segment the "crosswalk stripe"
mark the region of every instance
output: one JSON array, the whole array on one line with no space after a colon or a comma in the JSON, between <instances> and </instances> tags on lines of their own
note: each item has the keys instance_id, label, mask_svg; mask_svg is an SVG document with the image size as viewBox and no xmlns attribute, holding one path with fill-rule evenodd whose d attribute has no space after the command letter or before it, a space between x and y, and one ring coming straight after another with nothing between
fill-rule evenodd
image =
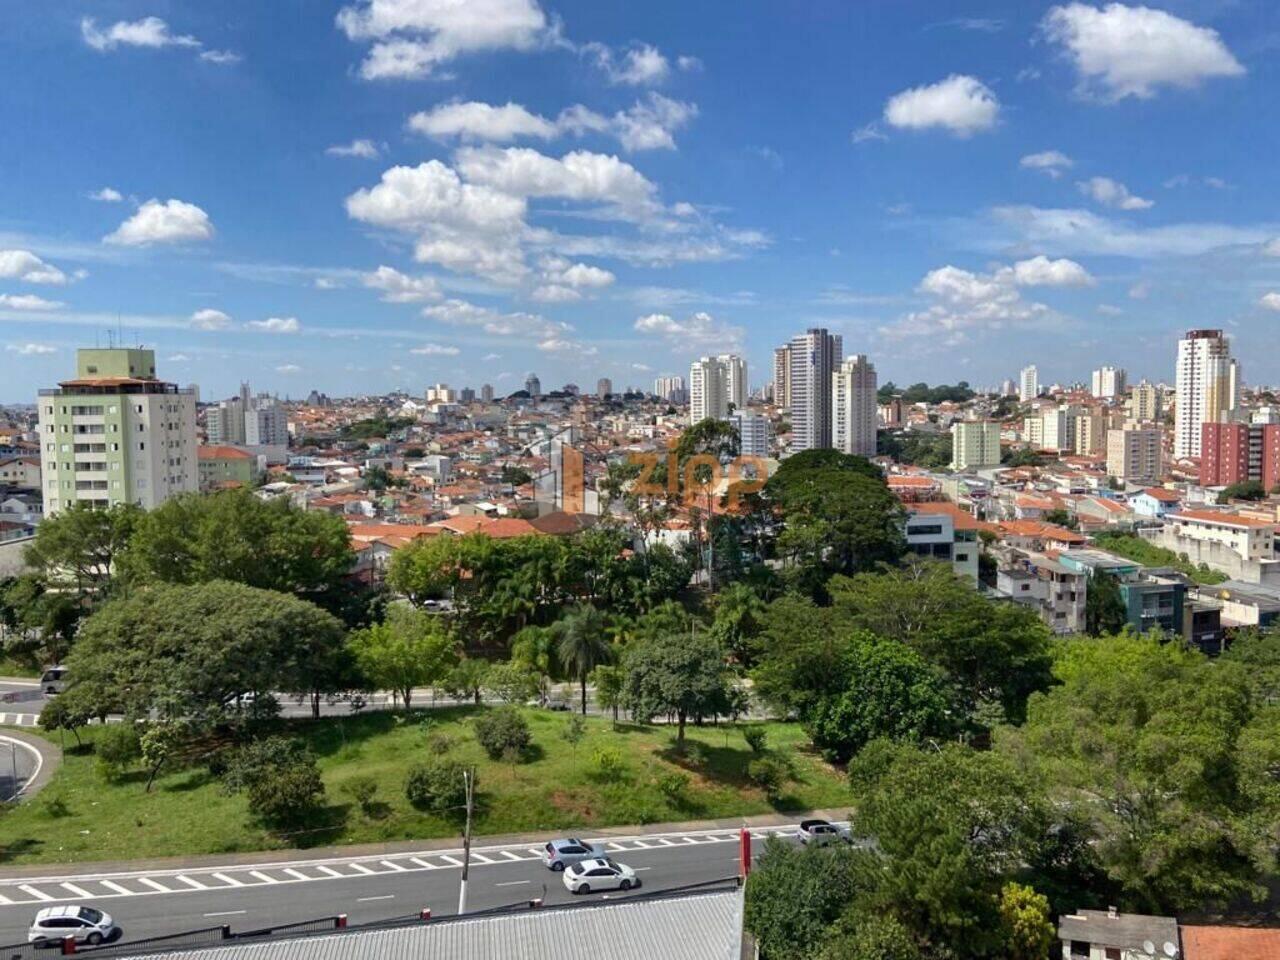
<instances>
[{"instance_id":1,"label":"crosswalk stripe","mask_svg":"<svg viewBox=\"0 0 1280 960\"><path fill-rule=\"evenodd\" d=\"M93 895L76 885L69 882L62 882L60 885L71 892L74 896L85 898L91 898Z\"/></svg>"},{"instance_id":2,"label":"crosswalk stripe","mask_svg":"<svg viewBox=\"0 0 1280 960\"><path fill-rule=\"evenodd\" d=\"M22 884L17 888L40 901L50 901L55 899L55 898L29 885Z\"/></svg>"},{"instance_id":3,"label":"crosswalk stripe","mask_svg":"<svg viewBox=\"0 0 1280 960\"><path fill-rule=\"evenodd\" d=\"M379 861L382 865L386 866L395 871L401 872L405 872L407 868L393 861L383 860Z\"/></svg>"},{"instance_id":4,"label":"crosswalk stripe","mask_svg":"<svg viewBox=\"0 0 1280 960\"><path fill-rule=\"evenodd\" d=\"M136 892L122 886L110 880L99 880L98 882L103 886L119 894L129 896L135 896Z\"/></svg>"},{"instance_id":5,"label":"crosswalk stripe","mask_svg":"<svg viewBox=\"0 0 1280 960\"><path fill-rule=\"evenodd\" d=\"M472 860L482 864L492 864L494 861L477 852L470 854Z\"/></svg>"},{"instance_id":6,"label":"crosswalk stripe","mask_svg":"<svg viewBox=\"0 0 1280 960\"><path fill-rule=\"evenodd\" d=\"M692 844L696 844L700 841L692 837L684 836L686 837L681 838L685 843Z\"/></svg>"},{"instance_id":7,"label":"crosswalk stripe","mask_svg":"<svg viewBox=\"0 0 1280 960\"><path fill-rule=\"evenodd\" d=\"M173 890L154 880L144 877L137 877L137 881L146 886L150 887L158 892L167 893L172 893Z\"/></svg>"},{"instance_id":8,"label":"crosswalk stripe","mask_svg":"<svg viewBox=\"0 0 1280 960\"><path fill-rule=\"evenodd\" d=\"M628 849L624 846L616 843L611 842L606 844L606 849L613 851L620 851Z\"/></svg>"},{"instance_id":9,"label":"crosswalk stripe","mask_svg":"<svg viewBox=\"0 0 1280 960\"><path fill-rule=\"evenodd\" d=\"M633 842L633 846L627 849L649 849L651 845L642 841L637 840Z\"/></svg>"},{"instance_id":10,"label":"crosswalk stripe","mask_svg":"<svg viewBox=\"0 0 1280 960\"><path fill-rule=\"evenodd\" d=\"M194 889L203 890L208 889L207 886L185 875L177 875L176 879L186 883Z\"/></svg>"},{"instance_id":11,"label":"crosswalk stripe","mask_svg":"<svg viewBox=\"0 0 1280 960\"><path fill-rule=\"evenodd\" d=\"M509 851L501 851L502 855L512 861L522 861L526 858L522 858L517 855L512 853Z\"/></svg>"},{"instance_id":12,"label":"crosswalk stripe","mask_svg":"<svg viewBox=\"0 0 1280 960\"><path fill-rule=\"evenodd\" d=\"M665 846L673 846L677 845L673 841L666 838L658 838L659 843Z\"/></svg>"},{"instance_id":13,"label":"crosswalk stripe","mask_svg":"<svg viewBox=\"0 0 1280 960\"><path fill-rule=\"evenodd\" d=\"M541 858L544 852L542 849L536 848L528 848L528 851L538 857Z\"/></svg>"},{"instance_id":14,"label":"crosswalk stripe","mask_svg":"<svg viewBox=\"0 0 1280 960\"><path fill-rule=\"evenodd\" d=\"M359 863L354 863L354 862L347 865L361 873L367 875L372 875L377 872Z\"/></svg>"},{"instance_id":15,"label":"crosswalk stripe","mask_svg":"<svg viewBox=\"0 0 1280 960\"><path fill-rule=\"evenodd\" d=\"M282 872L283 872L299 880L312 880L313 878L306 875L295 869L289 868L283 868Z\"/></svg>"},{"instance_id":16,"label":"crosswalk stripe","mask_svg":"<svg viewBox=\"0 0 1280 960\"><path fill-rule=\"evenodd\" d=\"M462 862L454 857L447 855L441 855L440 859L445 861L453 866L462 866Z\"/></svg>"},{"instance_id":17,"label":"crosswalk stripe","mask_svg":"<svg viewBox=\"0 0 1280 960\"><path fill-rule=\"evenodd\" d=\"M223 873L212 873L212 877L221 881L229 886L236 887L244 886L243 882Z\"/></svg>"},{"instance_id":18,"label":"crosswalk stripe","mask_svg":"<svg viewBox=\"0 0 1280 960\"><path fill-rule=\"evenodd\" d=\"M415 857L411 857L409 861L423 868L430 869L437 869L439 866Z\"/></svg>"},{"instance_id":19,"label":"crosswalk stripe","mask_svg":"<svg viewBox=\"0 0 1280 960\"><path fill-rule=\"evenodd\" d=\"M259 880L264 883L275 884L281 882L276 878L272 877L260 871L253 870L255 871L249 871L249 875Z\"/></svg>"},{"instance_id":20,"label":"crosswalk stripe","mask_svg":"<svg viewBox=\"0 0 1280 960\"><path fill-rule=\"evenodd\" d=\"M331 877L340 878L347 876L340 872L324 865L317 865L316 869Z\"/></svg>"}]
</instances>

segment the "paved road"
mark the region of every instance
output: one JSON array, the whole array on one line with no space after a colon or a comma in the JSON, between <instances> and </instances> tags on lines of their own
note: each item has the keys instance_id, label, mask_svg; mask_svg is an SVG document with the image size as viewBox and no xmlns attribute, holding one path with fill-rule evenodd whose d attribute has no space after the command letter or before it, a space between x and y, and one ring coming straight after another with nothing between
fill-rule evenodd
<instances>
[{"instance_id":1,"label":"paved road","mask_svg":"<svg viewBox=\"0 0 1280 960\"><path fill-rule=\"evenodd\" d=\"M379 857L375 856L101 874L68 874L44 877L0 877L0 945L23 942L31 918L40 906L59 903L91 903L109 912L124 929L126 940L226 924L239 931L345 913L353 924L410 915L428 907L436 917L456 913L461 866L461 850L432 850ZM612 857L637 869L644 890L658 890L737 876L739 868L738 831L720 830L601 839ZM552 874L542 864L537 844L496 847L473 846L469 886L469 908L475 910L514 904L543 896L548 904L575 900L563 886L561 874ZM794 826L753 829L756 851L770 834L794 839ZM614 898L628 895L615 892L588 898Z\"/></svg>"}]
</instances>

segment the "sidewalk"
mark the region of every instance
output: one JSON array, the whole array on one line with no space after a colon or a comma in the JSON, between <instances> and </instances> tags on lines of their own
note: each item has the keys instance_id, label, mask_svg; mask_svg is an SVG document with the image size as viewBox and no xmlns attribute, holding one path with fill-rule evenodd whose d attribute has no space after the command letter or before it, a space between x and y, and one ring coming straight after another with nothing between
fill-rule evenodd
<instances>
[{"instance_id":1,"label":"sidewalk","mask_svg":"<svg viewBox=\"0 0 1280 960\"><path fill-rule=\"evenodd\" d=\"M97 875L152 870L198 870L263 865L277 862L316 861L383 857L437 850L453 850L462 846L460 836L384 843L295 849L279 849L238 854L222 854L124 861L59 863L27 866L0 866L5 879L24 880L73 874ZM850 811L840 809L757 815L748 817L641 825L626 825L577 831L578 835L590 840L618 837L637 837L746 828L756 829L789 825L808 818L844 820ZM547 830L539 833L473 836L473 850L497 847L540 845L554 835Z\"/></svg>"}]
</instances>

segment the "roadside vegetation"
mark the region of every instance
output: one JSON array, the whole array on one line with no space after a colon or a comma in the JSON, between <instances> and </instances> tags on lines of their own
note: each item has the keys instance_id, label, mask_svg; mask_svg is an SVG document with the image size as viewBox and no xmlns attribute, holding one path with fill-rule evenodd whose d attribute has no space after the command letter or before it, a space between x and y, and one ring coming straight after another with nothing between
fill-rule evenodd
<instances>
[{"instance_id":1,"label":"roadside vegetation","mask_svg":"<svg viewBox=\"0 0 1280 960\"><path fill-rule=\"evenodd\" d=\"M1103 549L1150 567L1170 567L1188 576L1198 583L1206 585L1214 585L1227 581L1227 576L1203 564L1196 565L1173 551L1151 543L1135 535L1110 532L1103 532L1095 535L1096 544Z\"/></svg>"}]
</instances>

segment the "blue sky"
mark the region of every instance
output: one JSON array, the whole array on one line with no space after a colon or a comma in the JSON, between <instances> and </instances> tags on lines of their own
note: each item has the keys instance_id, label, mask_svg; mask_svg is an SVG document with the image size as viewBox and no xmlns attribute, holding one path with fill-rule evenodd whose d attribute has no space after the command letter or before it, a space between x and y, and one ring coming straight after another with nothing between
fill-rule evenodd
<instances>
[{"instance_id":1,"label":"blue sky","mask_svg":"<svg viewBox=\"0 0 1280 960\"><path fill-rule=\"evenodd\" d=\"M161 375L222 397L242 378L277 392L350 394L438 382L515 390L533 369L545 385L646 384L704 352L745 351L754 385L767 379L771 347L808 325L842 332L846 351L870 353L883 379L995 383L1036 361L1043 382L1080 380L1103 362L1127 366L1132 377L1171 378L1175 337L1184 326L1226 327L1251 383L1280 382L1280 225L1275 178L1280 105L1280 6L1261 0L1180 0L1151 7L1073 3L781 2L619 4L562 0L295 0L46 0L0 10L0 321L4 335L2 402L22 401L71 371L75 346L105 343L110 330L157 348Z\"/></svg>"}]
</instances>

